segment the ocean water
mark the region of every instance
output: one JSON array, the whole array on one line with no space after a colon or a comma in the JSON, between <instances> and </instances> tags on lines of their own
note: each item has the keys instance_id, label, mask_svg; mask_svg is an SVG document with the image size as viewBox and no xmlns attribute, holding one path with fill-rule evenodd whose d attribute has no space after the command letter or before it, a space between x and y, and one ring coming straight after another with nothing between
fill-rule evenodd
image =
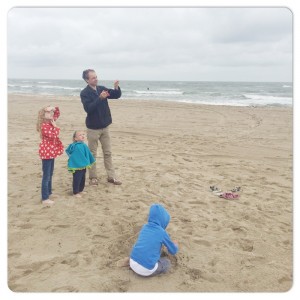
<instances>
[{"instance_id":1,"label":"ocean water","mask_svg":"<svg viewBox=\"0 0 300 300\"><path fill-rule=\"evenodd\" d=\"M293 83L289 82L215 82L193 81L125 81L120 81L120 86L122 90L122 99L155 100L160 100L201 104L214 105L245 106L293 106ZM80 92L86 85L83 80L48 80L8 79L8 93L33 94L44 95L69 96L79 96ZM103 85L109 88L113 88L113 81L99 81L98 85Z\"/></svg>"}]
</instances>

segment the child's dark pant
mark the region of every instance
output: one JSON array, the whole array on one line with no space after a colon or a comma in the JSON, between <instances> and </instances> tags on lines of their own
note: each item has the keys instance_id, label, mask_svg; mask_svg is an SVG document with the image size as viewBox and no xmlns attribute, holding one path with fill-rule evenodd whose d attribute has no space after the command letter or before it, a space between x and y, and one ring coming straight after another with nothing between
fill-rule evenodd
<instances>
[{"instance_id":1,"label":"child's dark pant","mask_svg":"<svg viewBox=\"0 0 300 300\"><path fill-rule=\"evenodd\" d=\"M83 191L85 186L86 169L82 169L84 170L76 170L73 174L73 194L77 194Z\"/></svg>"},{"instance_id":2,"label":"child's dark pant","mask_svg":"<svg viewBox=\"0 0 300 300\"><path fill-rule=\"evenodd\" d=\"M41 192L42 196L42 201L49 199L49 197L52 193L52 179L54 168L54 159L42 159L42 169L43 173L42 180Z\"/></svg>"},{"instance_id":3,"label":"child's dark pant","mask_svg":"<svg viewBox=\"0 0 300 300\"><path fill-rule=\"evenodd\" d=\"M152 276L159 275L159 274L168 272L171 267L171 263L169 259L165 257L161 257L158 262L158 267L156 271L152 274L149 276Z\"/></svg>"}]
</instances>

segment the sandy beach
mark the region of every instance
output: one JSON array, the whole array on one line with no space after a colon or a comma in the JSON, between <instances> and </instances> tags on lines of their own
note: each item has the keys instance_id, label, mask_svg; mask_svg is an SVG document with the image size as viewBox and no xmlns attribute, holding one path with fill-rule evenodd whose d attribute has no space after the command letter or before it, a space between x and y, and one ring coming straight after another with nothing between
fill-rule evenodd
<instances>
[{"instance_id":1,"label":"sandy beach","mask_svg":"<svg viewBox=\"0 0 300 300\"><path fill-rule=\"evenodd\" d=\"M293 110L288 107L250 107L206 106L194 104L154 101L110 100L113 123L110 127L114 167L123 184L118 186L107 183L101 148L96 159L100 183L97 187L86 185L87 194L81 199L73 199L71 186L72 176L67 170L67 155L63 154L55 160L53 191L58 196L52 208L43 207L40 201L42 169L38 153L39 136L35 129L38 110L46 104L58 105L62 114L57 122L61 129L60 137L65 147L72 142L72 133L77 129L85 129L85 114L79 97L61 97L9 94L8 99L8 286L15 292L242 292L283 292L289 290L293 283L293 219L292 179L293 173ZM149 208L152 203L162 203L172 216L167 230L173 239L179 242L179 253L171 259L173 266L168 274L150 278L142 278L135 274L127 267L120 267L121 261L128 255L141 227L147 220ZM224 191L229 191L236 186L241 186L240 199L226 200L214 195L209 189L214 184Z\"/></svg>"}]
</instances>

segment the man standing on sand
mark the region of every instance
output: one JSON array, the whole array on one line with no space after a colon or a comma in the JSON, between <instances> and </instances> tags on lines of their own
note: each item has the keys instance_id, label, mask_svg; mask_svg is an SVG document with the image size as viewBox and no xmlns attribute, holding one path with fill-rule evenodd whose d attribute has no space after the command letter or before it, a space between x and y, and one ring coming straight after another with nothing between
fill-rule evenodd
<instances>
[{"instance_id":1,"label":"man standing on sand","mask_svg":"<svg viewBox=\"0 0 300 300\"><path fill-rule=\"evenodd\" d=\"M119 81L114 81L114 89L107 89L106 87L97 85L98 81L95 71L91 69L83 70L82 78L89 84L80 92L81 101L87 114L86 120L88 145L90 150L95 158L97 157L98 140L100 141L102 148L104 159L104 165L108 176L107 181L110 183L121 186L122 182L116 179L115 173L112 162L112 157L109 130L109 126L112 122L112 119L107 99L117 99L121 97L121 90L119 86ZM90 185L98 185L98 179L96 169L96 162L89 170Z\"/></svg>"}]
</instances>

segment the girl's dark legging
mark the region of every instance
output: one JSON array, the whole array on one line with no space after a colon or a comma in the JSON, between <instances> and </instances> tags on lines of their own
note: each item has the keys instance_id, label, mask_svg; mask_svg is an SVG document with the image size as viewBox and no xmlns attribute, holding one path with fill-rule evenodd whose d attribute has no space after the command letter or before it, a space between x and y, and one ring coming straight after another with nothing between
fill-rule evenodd
<instances>
[{"instance_id":1,"label":"girl's dark legging","mask_svg":"<svg viewBox=\"0 0 300 300\"><path fill-rule=\"evenodd\" d=\"M49 197L52 193L52 179L54 168L54 159L42 159L42 169L43 173L42 180L41 192L42 196L42 201L49 199Z\"/></svg>"},{"instance_id":2,"label":"girl's dark legging","mask_svg":"<svg viewBox=\"0 0 300 300\"><path fill-rule=\"evenodd\" d=\"M77 194L83 191L85 186L86 169L82 169L84 170L76 170L73 174L73 194Z\"/></svg>"}]
</instances>

